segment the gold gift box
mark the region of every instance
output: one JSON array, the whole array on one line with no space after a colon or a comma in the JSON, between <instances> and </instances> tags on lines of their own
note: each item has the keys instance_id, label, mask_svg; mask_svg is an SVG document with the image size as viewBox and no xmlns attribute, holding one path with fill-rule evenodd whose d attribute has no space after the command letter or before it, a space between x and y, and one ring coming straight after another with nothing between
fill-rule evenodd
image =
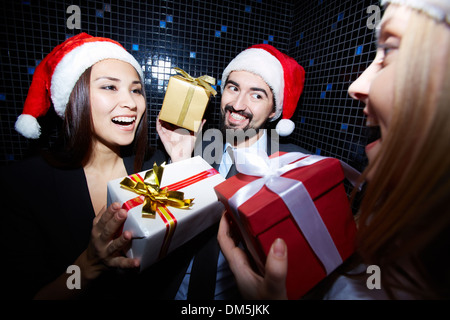
<instances>
[{"instance_id":1,"label":"gold gift box","mask_svg":"<svg viewBox=\"0 0 450 320\"><path fill-rule=\"evenodd\" d=\"M215 84L215 79L208 76L204 76L197 78L193 78L181 69L175 68L177 72L184 74L182 75L175 75L170 78L161 110L160 112L159 119L187 129L191 131L197 132L203 118L204 113L209 102L210 94L216 95L216 91L208 83Z\"/></svg>"}]
</instances>

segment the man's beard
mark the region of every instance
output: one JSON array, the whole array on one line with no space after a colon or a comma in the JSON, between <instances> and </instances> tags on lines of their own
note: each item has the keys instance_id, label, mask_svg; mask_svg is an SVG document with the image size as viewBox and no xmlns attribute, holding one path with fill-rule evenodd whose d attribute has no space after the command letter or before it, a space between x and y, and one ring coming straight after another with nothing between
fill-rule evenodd
<instances>
[{"instance_id":1,"label":"man's beard","mask_svg":"<svg viewBox=\"0 0 450 320\"><path fill-rule=\"evenodd\" d=\"M258 134L262 130L266 127L267 119L261 126L257 127L252 126L253 114L242 110L240 111L236 111L233 106L227 105L221 111L221 127L224 137L232 137L236 135L239 131L245 135L245 139L251 138L253 136ZM239 128L233 125L227 125L225 122L227 111L231 112L236 113L247 118L249 123L243 128Z\"/></svg>"}]
</instances>

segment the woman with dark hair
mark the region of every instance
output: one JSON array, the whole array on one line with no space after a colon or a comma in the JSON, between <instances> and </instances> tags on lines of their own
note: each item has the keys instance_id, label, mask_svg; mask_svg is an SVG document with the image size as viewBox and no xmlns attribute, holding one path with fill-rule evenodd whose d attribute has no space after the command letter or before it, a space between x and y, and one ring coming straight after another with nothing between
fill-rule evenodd
<instances>
[{"instance_id":1,"label":"woman with dark hair","mask_svg":"<svg viewBox=\"0 0 450 320\"><path fill-rule=\"evenodd\" d=\"M119 232L128 214L117 202L107 207L107 182L151 167L154 162L161 163L166 160L161 152L148 152L146 102L142 69L136 60L118 43L110 39L94 37L82 33L67 40L55 48L37 67L23 110L16 123L16 130L28 138L39 138L40 128L36 119L48 110L51 100L57 114L64 119L62 139L62 148L46 153L45 157L34 157L1 169L1 201L3 208L3 234L11 240L4 244L4 252L8 252L3 265L8 269L3 273L9 298L55 298L60 299L79 296L103 298L108 294L114 297L128 294L137 282L115 269L132 269L139 266L139 261L124 256L133 236L129 231Z\"/></svg>"},{"instance_id":2,"label":"woman with dark hair","mask_svg":"<svg viewBox=\"0 0 450 320\"><path fill-rule=\"evenodd\" d=\"M51 152L47 154L49 158L53 158L59 166L78 166L89 157L92 147L93 142L91 133L94 129L91 119L90 82L92 66L81 75L74 88L69 98L64 119L63 133L61 141L56 145ZM141 170L145 158L148 154L148 131L147 110L145 109L142 118L146 121L140 121L137 127L134 141L129 145L120 146L120 154L123 156L129 156L134 155L134 163L133 165L135 172ZM145 101L145 90L142 88L140 92Z\"/></svg>"}]
</instances>

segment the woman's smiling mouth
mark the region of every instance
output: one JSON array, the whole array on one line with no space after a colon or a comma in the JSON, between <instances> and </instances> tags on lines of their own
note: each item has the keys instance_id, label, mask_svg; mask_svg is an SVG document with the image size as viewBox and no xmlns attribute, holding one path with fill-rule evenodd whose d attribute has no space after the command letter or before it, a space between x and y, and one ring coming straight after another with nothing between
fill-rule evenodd
<instances>
[{"instance_id":1,"label":"woman's smiling mouth","mask_svg":"<svg viewBox=\"0 0 450 320\"><path fill-rule=\"evenodd\" d=\"M132 130L136 121L136 116L117 116L112 119L112 122L116 125L117 125L122 129L128 129Z\"/></svg>"}]
</instances>

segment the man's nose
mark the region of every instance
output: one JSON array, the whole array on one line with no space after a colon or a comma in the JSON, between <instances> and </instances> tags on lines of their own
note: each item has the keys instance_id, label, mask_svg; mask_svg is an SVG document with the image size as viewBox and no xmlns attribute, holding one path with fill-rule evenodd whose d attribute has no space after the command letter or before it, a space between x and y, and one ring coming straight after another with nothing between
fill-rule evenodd
<instances>
[{"instance_id":1,"label":"man's nose","mask_svg":"<svg viewBox=\"0 0 450 320\"><path fill-rule=\"evenodd\" d=\"M239 111L247 109L247 103L245 94L241 93L238 95L237 96L235 102L234 100L233 108L237 111Z\"/></svg>"}]
</instances>

